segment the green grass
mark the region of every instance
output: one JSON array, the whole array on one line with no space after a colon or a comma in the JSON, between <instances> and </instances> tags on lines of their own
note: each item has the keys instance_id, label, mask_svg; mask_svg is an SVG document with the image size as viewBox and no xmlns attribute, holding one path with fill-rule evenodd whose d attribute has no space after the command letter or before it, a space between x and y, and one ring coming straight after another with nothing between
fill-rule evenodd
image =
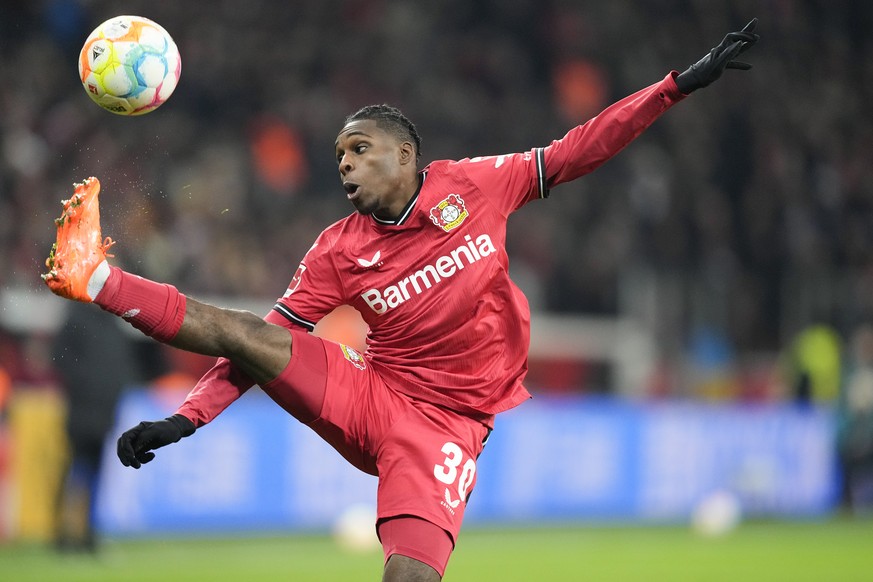
<instances>
[{"instance_id":1,"label":"green grass","mask_svg":"<svg viewBox=\"0 0 873 582\"><path fill-rule=\"evenodd\" d=\"M682 527L647 527L603 526L490 530L470 528L464 532L444 578L447 582L632 581L687 581L848 582L873 580L873 521L841 519L823 522L748 522L722 538L703 538ZM377 581L381 575L381 553L351 554L341 552L327 536L288 536L229 539L207 539L127 540L110 542L97 557L56 554L46 547L30 545L0 545L0 580L13 582L173 582L180 581L239 582L247 580L292 580L296 582Z\"/></svg>"}]
</instances>

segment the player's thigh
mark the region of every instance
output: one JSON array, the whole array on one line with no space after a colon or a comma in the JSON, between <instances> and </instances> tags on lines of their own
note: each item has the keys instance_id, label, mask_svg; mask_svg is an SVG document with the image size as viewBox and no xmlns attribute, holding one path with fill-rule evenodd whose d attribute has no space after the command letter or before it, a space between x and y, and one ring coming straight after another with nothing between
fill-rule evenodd
<instances>
[{"instance_id":1,"label":"player's thigh","mask_svg":"<svg viewBox=\"0 0 873 582\"><path fill-rule=\"evenodd\" d=\"M483 448L489 429L480 422L425 403L412 401L413 411L395 423L385 438L378 452L379 485L378 490L378 514L380 521L401 515L412 515L437 525L448 533L452 540L456 540L463 520L467 500L474 489L477 477L477 459Z\"/></svg>"},{"instance_id":2,"label":"player's thigh","mask_svg":"<svg viewBox=\"0 0 873 582\"><path fill-rule=\"evenodd\" d=\"M408 412L408 399L387 386L384 380L360 352L346 345L326 340L320 340L323 348L328 380L324 389L323 405L317 418L308 425L355 467L369 474L377 475L377 453L379 445L396 421ZM295 335L295 355L297 351L298 340ZM299 385L301 380L294 378L294 384Z\"/></svg>"},{"instance_id":3,"label":"player's thigh","mask_svg":"<svg viewBox=\"0 0 873 582\"><path fill-rule=\"evenodd\" d=\"M388 388L382 378L375 372L361 353L349 346L321 338L297 329L287 331L292 337L291 357L287 365L276 378L261 384L262 389L279 405L313 430L354 466L370 474L376 475L376 443L381 442L385 432L397 418L405 413L407 399Z\"/></svg>"},{"instance_id":4,"label":"player's thigh","mask_svg":"<svg viewBox=\"0 0 873 582\"><path fill-rule=\"evenodd\" d=\"M284 369L274 378L260 384L262 390L279 405L302 423L309 424L318 418L322 412L329 379L331 384L341 384L341 379L331 376L328 361L325 341L302 330L288 330L282 329L292 338L291 355Z\"/></svg>"}]
</instances>

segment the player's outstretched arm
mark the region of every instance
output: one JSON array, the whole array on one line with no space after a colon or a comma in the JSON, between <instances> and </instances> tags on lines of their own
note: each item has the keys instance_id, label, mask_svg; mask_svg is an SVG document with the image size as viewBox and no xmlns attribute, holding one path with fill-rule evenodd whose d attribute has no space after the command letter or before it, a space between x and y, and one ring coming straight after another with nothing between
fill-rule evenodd
<instances>
[{"instance_id":1,"label":"player's outstretched arm","mask_svg":"<svg viewBox=\"0 0 873 582\"><path fill-rule=\"evenodd\" d=\"M718 46L713 48L702 58L676 77L676 82L680 91L687 95L697 89L707 86L719 78L726 69L749 70L753 65L739 61L735 61L736 57L750 49L759 40L759 35L754 32L757 25L757 18L753 18L741 31L728 33Z\"/></svg>"},{"instance_id":2,"label":"player's outstretched arm","mask_svg":"<svg viewBox=\"0 0 873 582\"><path fill-rule=\"evenodd\" d=\"M178 413L163 420L154 422L144 421L123 433L117 442L117 454L123 465L137 469L154 459L155 455L152 451L161 447L177 442L182 438L189 436L195 432L195 425L188 419Z\"/></svg>"}]
</instances>

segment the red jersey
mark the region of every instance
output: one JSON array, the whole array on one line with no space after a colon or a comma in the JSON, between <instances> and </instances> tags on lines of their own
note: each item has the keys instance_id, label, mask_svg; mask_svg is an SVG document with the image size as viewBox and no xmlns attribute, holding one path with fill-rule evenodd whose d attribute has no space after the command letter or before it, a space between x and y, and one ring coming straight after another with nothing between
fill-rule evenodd
<instances>
[{"instance_id":1,"label":"red jersey","mask_svg":"<svg viewBox=\"0 0 873 582\"><path fill-rule=\"evenodd\" d=\"M624 148L681 97L672 73L663 80L620 101L550 145L527 152L431 163L420 174L420 187L396 221L355 213L325 229L301 262L286 292L265 320L282 326L300 326L311 331L320 319L340 305L353 305L369 326L366 359L388 384L403 393L468 415L492 415L515 406L530 396L522 384L527 368L530 314L526 299L509 277L505 240L508 215L532 200L548 197L549 188L589 173ZM207 423L253 384L224 358L201 379L178 411L199 425Z\"/></svg>"}]
</instances>

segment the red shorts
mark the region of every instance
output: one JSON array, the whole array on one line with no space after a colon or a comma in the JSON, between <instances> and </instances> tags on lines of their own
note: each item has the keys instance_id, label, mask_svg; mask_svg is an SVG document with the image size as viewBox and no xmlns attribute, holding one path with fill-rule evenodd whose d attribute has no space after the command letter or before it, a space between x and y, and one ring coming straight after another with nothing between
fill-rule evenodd
<instances>
[{"instance_id":1,"label":"red shorts","mask_svg":"<svg viewBox=\"0 0 873 582\"><path fill-rule=\"evenodd\" d=\"M318 400L323 390L323 402L319 416L308 425L353 465L363 471L378 476L377 513L380 522L392 517L407 515L419 517L444 529L455 543L463 518L466 502L476 483L476 461L483 448L489 429L481 422L437 406L412 399L389 386L360 353L349 347L313 336L302 331L291 330L293 338L292 357L287 368L279 377L263 386L264 390L289 412L300 417L289 403L300 402L300 392L306 392L309 403Z\"/></svg>"}]
</instances>

